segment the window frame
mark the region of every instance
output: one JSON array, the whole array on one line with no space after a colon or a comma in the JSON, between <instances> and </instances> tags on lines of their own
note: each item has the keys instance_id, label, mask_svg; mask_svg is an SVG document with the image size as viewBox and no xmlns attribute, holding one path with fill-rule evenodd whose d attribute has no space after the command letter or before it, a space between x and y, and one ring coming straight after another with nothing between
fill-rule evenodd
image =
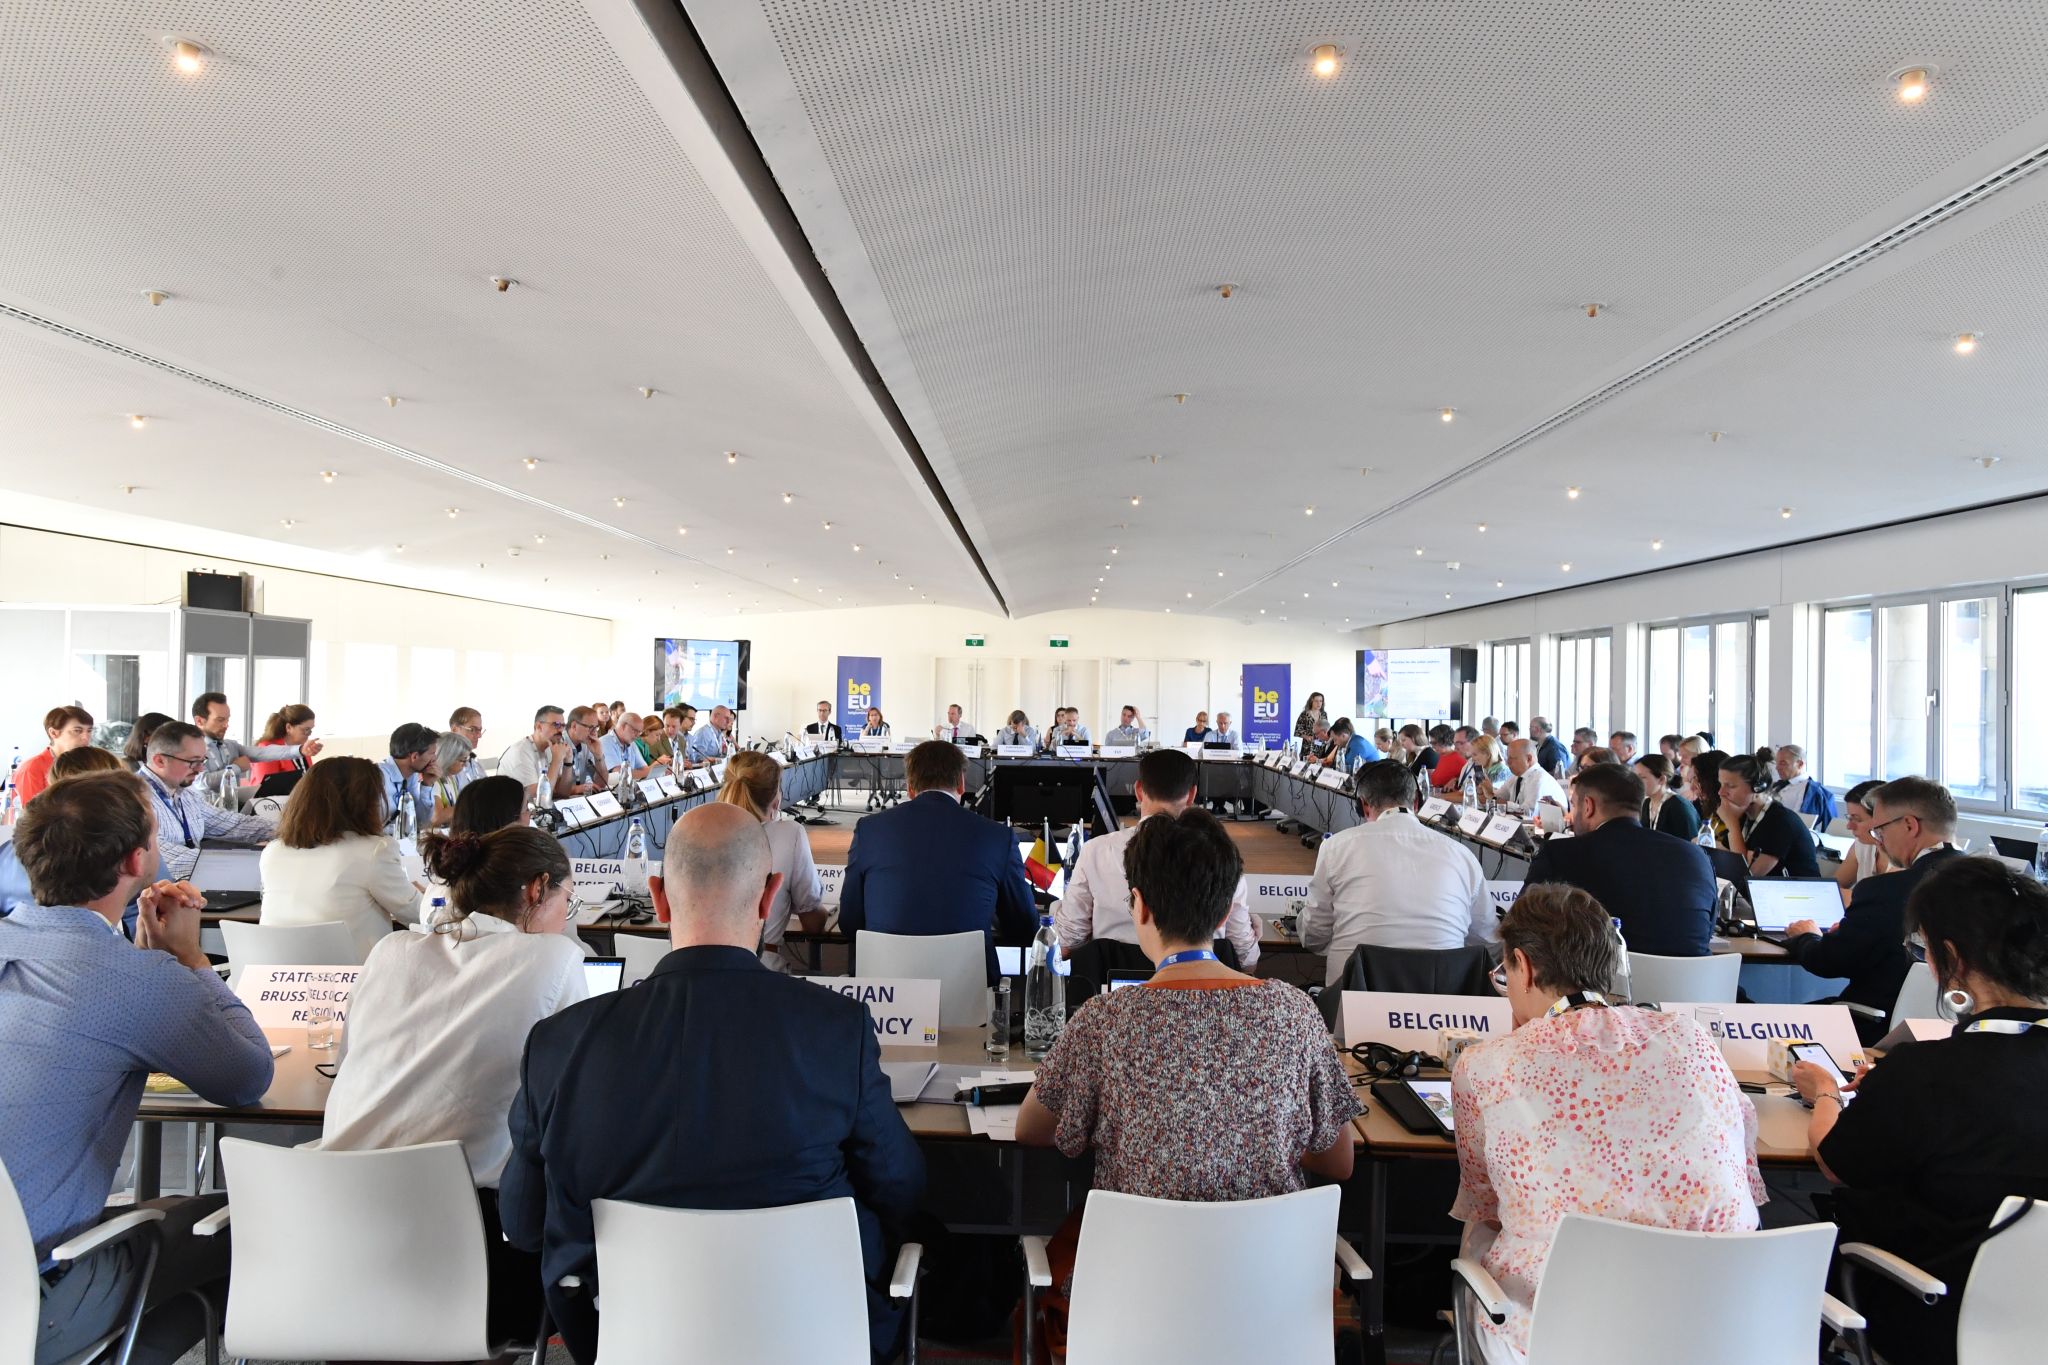
<instances>
[{"instance_id":1,"label":"window frame","mask_svg":"<svg viewBox=\"0 0 2048 1365\"><path fill-rule=\"evenodd\" d=\"M1603 745L1613 732L1613 631L1610 627L1559 634L1551 637L1551 675L1557 696L1552 712L1557 732L1568 737L1582 724L1598 731L1598 742ZM1567 647L1574 647L1585 641L1588 675L1593 681L1588 696L1590 715L1581 718L1576 712L1576 700L1568 701L1564 693L1564 660ZM1605 667L1600 667L1601 641L1607 644ZM1578 662L1575 658L1574 669L1577 677Z\"/></svg>"},{"instance_id":2,"label":"window frame","mask_svg":"<svg viewBox=\"0 0 2048 1365\"><path fill-rule=\"evenodd\" d=\"M1654 705L1650 677L1654 633L1663 630L1673 630L1677 646L1673 663L1677 689L1673 730L1659 733L1675 733L1682 729L1686 712L1683 637L1686 630L1703 627L1707 629L1707 695L1704 710L1716 732L1715 746L1725 748L1725 727L1719 726L1715 708L1720 661L1720 626L1738 624L1745 626L1745 661L1748 683L1744 752L1753 752L1760 740L1768 702L1768 678L1758 679L1756 640L1758 622L1763 622L1768 631L1769 612L1751 608L1738 611L1644 622L1642 690L1646 730L1657 729L1650 716Z\"/></svg>"}]
</instances>

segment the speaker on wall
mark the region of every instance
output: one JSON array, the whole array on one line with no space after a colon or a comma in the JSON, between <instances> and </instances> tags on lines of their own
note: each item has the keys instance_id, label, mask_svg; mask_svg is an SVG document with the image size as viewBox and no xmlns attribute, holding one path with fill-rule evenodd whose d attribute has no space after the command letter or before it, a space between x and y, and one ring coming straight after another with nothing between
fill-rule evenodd
<instances>
[{"instance_id":1,"label":"speaker on wall","mask_svg":"<svg viewBox=\"0 0 2048 1365\"><path fill-rule=\"evenodd\" d=\"M190 608L237 612L248 612L249 579L247 575L213 573L202 571L188 571L186 576L184 605Z\"/></svg>"}]
</instances>

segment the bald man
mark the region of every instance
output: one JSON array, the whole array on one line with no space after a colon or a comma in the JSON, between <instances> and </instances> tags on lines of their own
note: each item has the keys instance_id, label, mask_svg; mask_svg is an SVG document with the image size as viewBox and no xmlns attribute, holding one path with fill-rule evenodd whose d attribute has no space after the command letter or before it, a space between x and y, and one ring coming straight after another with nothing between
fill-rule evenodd
<instances>
[{"instance_id":1,"label":"bald man","mask_svg":"<svg viewBox=\"0 0 2048 1365\"><path fill-rule=\"evenodd\" d=\"M590 1365L596 1358L598 1284L590 1201L603 1198L690 1209L752 1209L854 1197L867 1279L871 1345L879 1360L892 1357L903 1317L885 1293L889 1267L884 1231L912 1215L925 1187L923 1156L895 1108L867 1008L853 999L765 968L754 952L780 882L761 823L742 807L712 802L683 815L666 843L663 876L672 915L669 953L640 986L586 1000L533 1028L509 1122L514 1150L500 1183L500 1212L508 1240L542 1256L549 1308L577 1365ZM580 1276L581 1289L563 1290L560 1279Z\"/></svg>"}]
</instances>

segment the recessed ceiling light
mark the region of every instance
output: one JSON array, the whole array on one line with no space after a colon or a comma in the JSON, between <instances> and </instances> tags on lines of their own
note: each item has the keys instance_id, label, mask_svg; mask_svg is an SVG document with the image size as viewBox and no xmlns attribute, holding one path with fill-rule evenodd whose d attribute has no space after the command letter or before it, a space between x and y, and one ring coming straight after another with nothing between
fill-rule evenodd
<instances>
[{"instance_id":1,"label":"recessed ceiling light","mask_svg":"<svg viewBox=\"0 0 2048 1365\"><path fill-rule=\"evenodd\" d=\"M1497 589L1504 588L1504 580L1495 580L1495 586Z\"/></svg>"},{"instance_id":2,"label":"recessed ceiling light","mask_svg":"<svg viewBox=\"0 0 2048 1365\"><path fill-rule=\"evenodd\" d=\"M650 399L655 395L656 390L649 386L640 386L639 391L643 399Z\"/></svg>"},{"instance_id":3,"label":"recessed ceiling light","mask_svg":"<svg viewBox=\"0 0 2048 1365\"><path fill-rule=\"evenodd\" d=\"M1112 568L1111 564L1106 563L1102 565L1103 571L1108 571Z\"/></svg>"},{"instance_id":4,"label":"recessed ceiling light","mask_svg":"<svg viewBox=\"0 0 2048 1365\"><path fill-rule=\"evenodd\" d=\"M399 396L392 394L386 394L383 399L388 407L394 408L399 405L400 400Z\"/></svg>"},{"instance_id":5,"label":"recessed ceiling light","mask_svg":"<svg viewBox=\"0 0 2048 1365\"><path fill-rule=\"evenodd\" d=\"M1576 485L1572 485L1567 487L1566 494L1568 498L1574 500L1578 499L1581 493L1580 487Z\"/></svg>"},{"instance_id":6,"label":"recessed ceiling light","mask_svg":"<svg viewBox=\"0 0 2048 1365\"><path fill-rule=\"evenodd\" d=\"M1267 614L1264 608L1259 609L1259 614L1262 615Z\"/></svg>"},{"instance_id":7,"label":"recessed ceiling light","mask_svg":"<svg viewBox=\"0 0 2048 1365\"><path fill-rule=\"evenodd\" d=\"M793 501L793 493L785 492L782 496L782 500L785 505L790 505Z\"/></svg>"},{"instance_id":8,"label":"recessed ceiling light","mask_svg":"<svg viewBox=\"0 0 2048 1365\"><path fill-rule=\"evenodd\" d=\"M1488 528L1488 524L1485 522L1478 523L1476 528L1479 533L1485 533Z\"/></svg>"},{"instance_id":9,"label":"recessed ceiling light","mask_svg":"<svg viewBox=\"0 0 2048 1365\"><path fill-rule=\"evenodd\" d=\"M1186 392L1178 392L1172 395L1177 405L1184 405L1187 400L1191 397L1191 394Z\"/></svg>"},{"instance_id":10,"label":"recessed ceiling light","mask_svg":"<svg viewBox=\"0 0 2048 1365\"><path fill-rule=\"evenodd\" d=\"M535 533L533 538L536 544L545 544L547 538L544 533Z\"/></svg>"},{"instance_id":11,"label":"recessed ceiling light","mask_svg":"<svg viewBox=\"0 0 2048 1365\"><path fill-rule=\"evenodd\" d=\"M1957 335L1953 342L1953 350L1960 355L1967 355L1973 353L1978 344L1978 334L1970 332L1965 332Z\"/></svg>"},{"instance_id":12,"label":"recessed ceiling light","mask_svg":"<svg viewBox=\"0 0 2048 1365\"><path fill-rule=\"evenodd\" d=\"M1312 517L1315 513L1315 507L1311 505L1304 508L1305 515Z\"/></svg>"},{"instance_id":13,"label":"recessed ceiling light","mask_svg":"<svg viewBox=\"0 0 2048 1365\"><path fill-rule=\"evenodd\" d=\"M828 520L822 521L822 529L829 531L832 529L833 523Z\"/></svg>"},{"instance_id":14,"label":"recessed ceiling light","mask_svg":"<svg viewBox=\"0 0 2048 1365\"><path fill-rule=\"evenodd\" d=\"M1789 519L1793 516L1794 509L1788 506L1779 508L1779 514L1782 519Z\"/></svg>"},{"instance_id":15,"label":"recessed ceiling light","mask_svg":"<svg viewBox=\"0 0 2048 1365\"><path fill-rule=\"evenodd\" d=\"M1560 567L1562 572L1570 572L1572 567L1571 562L1563 562Z\"/></svg>"},{"instance_id":16,"label":"recessed ceiling light","mask_svg":"<svg viewBox=\"0 0 2048 1365\"><path fill-rule=\"evenodd\" d=\"M1453 595L1449 592L1445 592L1443 595L1445 600L1451 600Z\"/></svg>"},{"instance_id":17,"label":"recessed ceiling light","mask_svg":"<svg viewBox=\"0 0 2048 1365\"><path fill-rule=\"evenodd\" d=\"M797 576L792 576L791 581L794 585L800 582L800 578Z\"/></svg>"},{"instance_id":18,"label":"recessed ceiling light","mask_svg":"<svg viewBox=\"0 0 2048 1365\"><path fill-rule=\"evenodd\" d=\"M522 460L523 467L529 471L533 471L537 469L540 463L539 459L532 457L527 457Z\"/></svg>"},{"instance_id":19,"label":"recessed ceiling light","mask_svg":"<svg viewBox=\"0 0 2048 1365\"><path fill-rule=\"evenodd\" d=\"M1988 470L2000 463L2001 457L1994 454L1987 454L1976 457L1976 461L1982 469Z\"/></svg>"},{"instance_id":20,"label":"recessed ceiling light","mask_svg":"<svg viewBox=\"0 0 2048 1365\"><path fill-rule=\"evenodd\" d=\"M1220 570L1216 572L1216 576L1220 578L1225 576L1225 572Z\"/></svg>"},{"instance_id":21,"label":"recessed ceiling light","mask_svg":"<svg viewBox=\"0 0 2048 1365\"><path fill-rule=\"evenodd\" d=\"M1330 584L1331 588L1335 589L1339 587L1339 580L1332 580Z\"/></svg>"},{"instance_id":22,"label":"recessed ceiling light","mask_svg":"<svg viewBox=\"0 0 2048 1365\"><path fill-rule=\"evenodd\" d=\"M394 553L403 553L406 547L403 543L394 544Z\"/></svg>"},{"instance_id":23,"label":"recessed ceiling light","mask_svg":"<svg viewBox=\"0 0 2048 1365\"><path fill-rule=\"evenodd\" d=\"M168 291L152 288L146 288L140 291L142 297L146 299L152 307L157 307L173 296Z\"/></svg>"},{"instance_id":24,"label":"recessed ceiling light","mask_svg":"<svg viewBox=\"0 0 2048 1365\"><path fill-rule=\"evenodd\" d=\"M1220 297L1227 300L1232 297L1237 287L1234 283L1230 283L1226 282L1218 286L1218 290Z\"/></svg>"},{"instance_id":25,"label":"recessed ceiling light","mask_svg":"<svg viewBox=\"0 0 2048 1365\"><path fill-rule=\"evenodd\" d=\"M1921 65L1907 68L1896 73L1893 78L1896 96L1902 102L1911 104L1921 102L1927 96L1934 68Z\"/></svg>"},{"instance_id":26,"label":"recessed ceiling light","mask_svg":"<svg viewBox=\"0 0 2048 1365\"><path fill-rule=\"evenodd\" d=\"M506 293L516 281L509 276L493 275L488 277L488 281L497 293Z\"/></svg>"},{"instance_id":27,"label":"recessed ceiling light","mask_svg":"<svg viewBox=\"0 0 2048 1365\"><path fill-rule=\"evenodd\" d=\"M1193 595L1191 591L1185 594L1186 599L1192 599Z\"/></svg>"},{"instance_id":28,"label":"recessed ceiling light","mask_svg":"<svg viewBox=\"0 0 2048 1365\"><path fill-rule=\"evenodd\" d=\"M1173 609L1170 606L1165 608L1165 614L1171 614Z\"/></svg>"},{"instance_id":29,"label":"recessed ceiling light","mask_svg":"<svg viewBox=\"0 0 2048 1365\"><path fill-rule=\"evenodd\" d=\"M147 418L141 413L129 415L129 423L132 429L139 430L145 428Z\"/></svg>"},{"instance_id":30,"label":"recessed ceiling light","mask_svg":"<svg viewBox=\"0 0 2048 1365\"><path fill-rule=\"evenodd\" d=\"M616 508L623 508L626 504L626 499L622 496L614 496L613 501Z\"/></svg>"},{"instance_id":31,"label":"recessed ceiling light","mask_svg":"<svg viewBox=\"0 0 2048 1365\"><path fill-rule=\"evenodd\" d=\"M1141 504L1141 496L1137 495L1132 495L1129 500L1131 506L1137 506Z\"/></svg>"},{"instance_id":32,"label":"recessed ceiling light","mask_svg":"<svg viewBox=\"0 0 2048 1365\"><path fill-rule=\"evenodd\" d=\"M731 556L735 554L735 548L728 546L725 551L728 556Z\"/></svg>"},{"instance_id":33,"label":"recessed ceiling light","mask_svg":"<svg viewBox=\"0 0 2048 1365\"><path fill-rule=\"evenodd\" d=\"M677 534L680 536L687 536L688 532L688 526L677 526Z\"/></svg>"},{"instance_id":34,"label":"recessed ceiling light","mask_svg":"<svg viewBox=\"0 0 2048 1365\"><path fill-rule=\"evenodd\" d=\"M1340 48L1333 44L1323 44L1315 47L1311 53L1311 70L1317 78L1327 79L1333 77L1340 69L1342 52Z\"/></svg>"},{"instance_id":35,"label":"recessed ceiling light","mask_svg":"<svg viewBox=\"0 0 2048 1365\"><path fill-rule=\"evenodd\" d=\"M1604 302L1590 301L1582 305L1587 318L1597 318L1601 310L1607 306Z\"/></svg>"},{"instance_id":36,"label":"recessed ceiling light","mask_svg":"<svg viewBox=\"0 0 2048 1365\"><path fill-rule=\"evenodd\" d=\"M1112 546L1109 551L1113 556L1119 554L1119 547Z\"/></svg>"},{"instance_id":37,"label":"recessed ceiling light","mask_svg":"<svg viewBox=\"0 0 2048 1365\"><path fill-rule=\"evenodd\" d=\"M1461 567L1461 561L1452 560L1445 563L1445 568L1450 571L1458 571Z\"/></svg>"},{"instance_id":38,"label":"recessed ceiling light","mask_svg":"<svg viewBox=\"0 0 2048 1365\"><path fill-rule=\"evenodd\" d=\"M1425 548L1421 546L1416 546L1413 553L1418 557L1422 556L1425 552Z\"/></svg>"},{"instance_id":39,"label":"recessed ceiling light","mask_svg":"<svg viewBox=\"0 0 2048 1365\"><path fill-rule=\"evenodd\" d=\"M1440 409L1440 420L1445 423L1450 423L1455 419L1456 411L1453 407L1447 407Z\"/></svg>"},{"instance_id":40,"label":"recessed ceiling light","mask_svg":"<svg viewBox=\"0 0 2048 1365\"><path fill-rule=\"evenodd\" d=\"M459 516L460 508L451 506L444 509L446 516L450 519L454 519Z\"/></svg>"},{"instance_id":41,"label":"recessed ceiling light","mask_svg":"<svg viewBox=\"0 0 2048 1365\"><path fill-rule=\"evenodd\" d=\"M1650 548L1654 551L1660 551L1663 547L1663 541L1660 538L1651 540Z\"/></svg>"},{"instance_id":42,"label":"recessed ceiling light","mask_svg":"<svg viewBox=\"0 0 2048 1365\"><path fill-rule=\"evenodd\" d=\"M295 520L291 518L283 518L280 523L284 528L289 529L293 527L297 524Z\"/></svg>"},{"instance_id":43,"label":"recessed ceiling light","mask_svg":"<svg viewBox=\"0 0 2048 1365\"><path fill-rule=\"evenodd\" d=\"M1705 434L1711 443L1718 443L1726 433L1720 430L1709 430Z\"/></svg>"},{"instance_id":44,"label":"recessed ceiling light","mask_svg":"<svg viewBox=\"0 0 2048 1365\"><path fill-rule=\"evenodd\" d=\"M1306 590L1301 594L1304 599L1307 599L1310 595Z\"/></svg>"},{"instance_id":45,"label":"recessed ceiling light","mask_svg":"<svg viewBox=\"0 0 2048 1365\"><path fill-rule=\"evenodd\" d=\"M859 543L855 543L851 546L852 552L860 552L862 547Z\"/></svg>"},{"instance_id":46,"label":"recessed ceiling light","mask_svg":"<svg viewBox=\"0 0 2048 1365\"><path fill-rule=\"evenodd\" d=\"M733 450L728 450L724 452L726 462L730 465L734 465L739 457L737 451Z\"/></svg>"},{"instance_id":47,"label":"recessed ceiling light","mask_svg":"<svg viewBox=\"0 0 2048 1365\"><path fill-rule=\"evenodd\" d=\"M188 39L168 35L163 42L170 49L172 65L180 74L189 76L199 74L203 69L209 53L205 47Z\"/></svg>"}]
</instances>

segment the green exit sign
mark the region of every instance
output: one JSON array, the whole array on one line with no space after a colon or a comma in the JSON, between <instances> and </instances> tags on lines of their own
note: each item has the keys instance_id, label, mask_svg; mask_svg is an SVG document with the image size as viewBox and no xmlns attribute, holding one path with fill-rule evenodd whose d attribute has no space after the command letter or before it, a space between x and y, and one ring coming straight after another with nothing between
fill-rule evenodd
<instances>
[{"instance_id":1,"label":"green exit sign","mask_svg":"<svg viewBox=\"0 0 2048 1365\"><path fill-rule=\"evenodd\" d=\"M1050 648L1069 648L1069 640L1064 637L1051 637L1048 643Z\"/></svg>"},{"instance_id":2,"label":"green exit sign","mask_svg":"<svg viewBox=\"0 0 2048 1365\"><path fill-rule=\"evenodd\" d=\"M964 643L966 647L985 647L985 638L979 635L975 635L966 637Z\"/></svg>"}]
</instances>

